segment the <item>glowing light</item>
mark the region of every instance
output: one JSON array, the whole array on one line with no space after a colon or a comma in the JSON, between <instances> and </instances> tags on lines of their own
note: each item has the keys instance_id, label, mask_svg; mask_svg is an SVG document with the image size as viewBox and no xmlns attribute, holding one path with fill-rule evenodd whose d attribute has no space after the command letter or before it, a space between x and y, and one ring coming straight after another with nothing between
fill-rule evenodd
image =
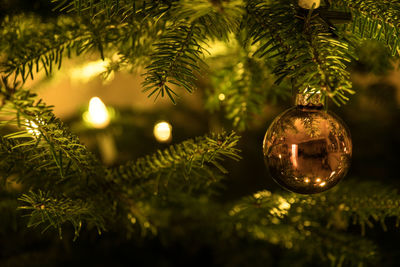
<instances>
[{"instance_id":1,"label":"glowing light","mask_svg":"<svg viewBox=\"0 0 400 267\"><path fill-rule=\"evenodd\" d=\"M318 178L316 180L317 183L321 182L321 180L322 179Z\"/></svg>"},{"instance_id":2,"label":"glowing light","mask_svg":"<svg viewBox=\"0 0 400 267\"><path fill-rule=\"evenodd\" d=\"M38 129L39 127L37 124L32 121L28 120L25 120L26 124L26 127L25 127L28 132L29 133L36 136L39 136L40 132Z\"/></svg>"},{"instance_id":3,"label":"glowing light","mask_svg":"<svg viewBox=\"0 0 400 267\"><path fill-rule=\"evenodd\" d=\"M172 126L167 122L163 121L158 123L154 126L154 128L153 132L155 137L158 142L167 142L171 140L172 138Z\"/></svg>"},{"instance_id":4,"label":"glowing light","mask_svg":"<svg viewBox=\"0 0 400 267\"><path fill-rule=\"evenodd\" d=\"M107 109L105 105L101 100L101 99L97 97L92 97L89 103L89 109L87 113L86 111L83 115L84 120L94 127L97 128L104 128L109 124L110 120L109 114Z\"/></svg>"},{"instance_id":5,"label":"glowing light","mask_svg":"<svg viewBox=\"0 0 400 267\"><path fill-rule=\"evenodd\" d=\"M278 156L281 160L282 156L280 153Z\"/></svg>"},{"instance_id":6,"label":"glowing light","mask_svg":"<svg viewBox=\"0 0 400 267\"><path fill-rule=\"evenodd\" d=\"M71 77L76 80L82 81L83 82L87 82L96 76L106 71L109 64L110 64L110 60L106 59L107 60L99 60L90 62L80 67L74 68L71 72ZM112 79L112 75L111 74L108 78L108 79Z\"/></svg>"},{"instance_id":7,"label":"glowing light","mask_svg":"<svg viewBox=\"0 0 400 267\"><path fill-rule=\"evenodd\" d=\"M335 171L331 172L331 173L329 177L330 179L334 174L335 176L336 171Z\"/></svg>"},{"instance_id":8,"label":"glowing light","mask_svg":"<svg viewBox=\"0 0 400 267\"><path fill-rule=\"evenodd\" d=\"M281 201L281 202L278 208L282 210L285 210L290 209L291 205L286 201Z\"/></svg>"},{"instance_id":9,"label":"glowing light","mask_svg":"<svg viewBox=\"0 0 400 267\"><path fill-rule=\"evenodd\" d=\"M218 99L221 101L224 101L226 97L225 94L222 93L218 95Z\"/></svg>"},{"instance_id":10,"label":"glowing light","mask_svg":"<svg viewBox=\"0 0 400 267\"><path fill-rule=\"evenodd\" d=\"M226 54L229 48L227 43L220 41L216 41L212 43L208 46L210 47L206 50L208 50L210 55L214 56L214 57L218 55L222 55ZM208 56L208 53L207 54Z\"/></svg>"},{"instance_id":11,"label":"glowing light","mask_svg":"<svg viewBox=\"0 0 400 267\"><path fill-rule=\"evenodd\" d=\"M25 120L26 124L26 126L25 126L27 130L27 132L35 136L39 136L40 135L40 131L38 130L39 126L34 122L29 120ZM37 121L41 122L40 120Z\"/></svg>"},{"instance_id":12,"label":"glowing light","mask_svg":"<svg viewBox=\"0 0 400 267\"><path fill-rule=\"evenodd\" d=\"M322 182L322 184L321 182L319 186L323 187L324 186L326 185L326 182Z\"/></svg>"},{"instance_id":13,"label":"glowing light","mask_svg":"<svg viewBox=\"0 0 400 267\"><path fill-rule=\"evenodd\" d=\"M298 166L297 158L298 156L298 145L296 144L292 144L292 149L291 160L295 168L299 167Z\"/></svg>"},{"instance_id":14,"label":"glowing light","mask_svg":"<svg viewBox=\"0 0 400 267\"><path fill-rule=\"evenodd\" d=\"M262 191L258 192L253 195L255 197L253 198L260 199L265 197L269 197L271 196L271 192L267 190Z\"/></svg>"},{"instance_id":15,"label":"glowing light","mask_svg":"<svg viewBox=\"0 0 400 267\"><path fill-rule=\"evenodd\" d=\"M310 181L310 179L309 178L305 178L304 181L305 183L309 183Z\"/></svg>"},{"instance_id":16,"label":"glowing light","mask_svg":"<svg viewBox=\"0 0 400 267\"><path fill-rule=\"evenodd\" d=\"M319 0L299 0L298 3L299 6L305 9L309 9L313 8L313 3L314 5L315 3L314 8L318 8L320 6L320 2L322 1Z\"/></svg>"}]
</instances>

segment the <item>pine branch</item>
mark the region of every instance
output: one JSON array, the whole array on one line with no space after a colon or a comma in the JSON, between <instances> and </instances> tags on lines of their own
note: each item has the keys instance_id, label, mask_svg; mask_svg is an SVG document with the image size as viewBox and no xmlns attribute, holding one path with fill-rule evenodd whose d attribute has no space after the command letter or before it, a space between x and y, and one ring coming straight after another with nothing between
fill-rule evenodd
<instances>
[{"instance_id":1,"label":"pine branch","mask_svg":"<svg viewBox=\"0 0 400 267\"><path fill-rule=\"evenodd\" d=\"M44 224L45 228L54 227L61 231L62 224L68 221L72 223L77 235L82 221L92 222L103 230L105 218L115 216L115 201L120 202L120 208L128 210L139 218L140 208L134 209L141 201L147 202L156 193L169 187L168 191L192 192L203 191L212 192L209 185L220 180L221 176L216 173L216 169L226 173L220 162L226 158L239 159L237 147L238 137L233 133L207 136L189 140L158 153L125 165L113 171L109 171L107 178L104 167L80 144L78 139L67 131L60 121L55 118L50 108L40 101L35 101L35 95L17 86L11 87L4 78L1 91L4 100L0 110L0 115L8 115L8 120L3 125L19 127L23 130L0 138L0 159L6 159L0 163L1 178L5 180L13 174L18 174L17 181L29 188L34 188L36 193L26 194L20 199L30 204L22 208L31 210L30 226ZM142 220L144 225L147 219L142 215Z\"/></svg>"},{"instance_id":2,"label":"pine branch","mask_svg":"<svg viewBox=\"0 0 400 267\"><path fill-rule=\"evenodd\" d=\"M185 20L191 23L195 22L201 25L206 35L217 39L228 40L231 33L236 34L239 30L241 20L244 13L244 4L242 0L225 1L221 0L183 0L175 3L171 12L173 19L177 21L181 20Z\"/></svg>"},{"instance_id":3,"label":"pine branch","mask_svg":"<svg viewBox=\"0 0 400 267\"><path fill-rule=\"evenodd\" d=\"M353 21L351 26L344 29L349 30L354 35L350 37L361 39L370 39L379 41L387 47L393 56L400 56L400 42L399 38L400 32L400 4L392 1L348 0L342 0L337 2L335 6L349 8L353 15ZM356 42L360 43L362 41L357 39Z\"/></svg>"},{"instance_id":4,"label":"pine branch","mask_svg":"<svg viewBox=\"0 0 400 267\"><path fill-rule=\"evenodd\" d=\"M352 10L355 10L372 19L377 19L382 22L387 23L396 28L399 28L400 24L400 3L396 1L384 0L339 0L337 4L341 4L346 6Z\"/></svg>"},{"instance_id":5,"label":"pine branch","mask_svg":"<svg viewBox=\"0 0 400 267\"><path fill-rule=\"evenodd\" d=\"M52 2L57 4L54 9L61 11L74 12L81 16L88 16L92 19L96 18L115 19L123 21L133 20L138 17L153 17L157 20L166 14L174 1L152 0L143 0L139 1L135 0L100 0L96 1L90 0L52 0Z\"/></svg>"},{"instance_id":6,"label":"pine branch","mask_svg":"<svg viewBox=\"0 0 400 267\"><path fill-rule=\"evenodd\" d=\"M390 218L400 218L400 196L397 191L390 187L371 182L348 182L341 184L334 189L323 194L312 196L304 196L296 194L272 194L268 191L259 192L250 197L245 198L232 208L229 213L230 217L226 219L239 233L251 233L256 238L265 240L272 243L299 250L305 250L312 255L316 253L336 264L342 262L350 262L354 264L376 260L377 252L375 246L369 241L363 238L357 237L344 232L352 223L361 226L361 234L365 234L365 226L373 227L377 222L386 230L385 219Z\"/></svg>"},{"instance_id":7,"label":"pine branch","mask_svg":"<svg viewBox=\"0 0 400 267\"><path fill-rule=\"evenodd\" d=\"M278 98L284 98L290 95L290 87L278 86L274 85L274 75L272 75L270 70L275 62L271 61L268 65L262 60L252 57L248 57L251 53L251 47L245 43L245 32L242 32L237 35L237 41L232 45L233 41L224 44L226 47L226 53L218 56L209 58L207 63L213 66L211 74L210 73L212 86L206 92L206 108L212 112L216 110L223 109L225 113L225 117L233 121L233 126L238 128L238 130L244 130L247 126L254 119L254 115L260 114L263 107L267 101L274 102Z\"/></svg>"},{"instance_id":8,"label":"pine branch","mask_svg":"<svg viewBox=\"0 0 400 267\"><path fill-rule=\"evenodd\" d=\"M211 97L215 99L224 109L226 118L232 120L233 126L238 128L241 131L245 130L248 124L252 119L254 114L258 114L265 103L268 88L265 88L271 83L264 83L265 86L255 86L255 83L259 85L266 81L265 77L260 77L266 72L252 72L255 70L261 71L266 69L261 69L257 62L249 58L247 60L236 62L232 66L227 66L222 70L217 70L214 77L212 77L214 84L215 91ZM218 100L221 95L223 101Z\"/></svg>"},{"instance_id":9,"label":"pine branch","mask_svg":"<svg viewBox=\"0 0 400 267\"><path fill-rule=\"evenodd\" d=\"M301 214L302 220L317 221L324 217L327 228L346 229L351 223L360 225L362 234L365 234L365 226L373 227L375 223L380 223L384 230L386 228L384 221L388 218L395 218L400 219L400 196L397 191L390 187L384 186L378 183L370 182L347 182L340 185L332 190L325 193L313 196L304 196L296 194L276 195L267 191L257 193L245 201L245 208L252 207L255 202L257 208L272 209L270 216L274 217L297 216ZM241 205L237 210L241 211Z\"/></svg>"},{"instance_id":10,"label":"pine branch","mask_svg":"<svg viewBox=\"0 0 400 267\"><path fill-rule=\"evenodd\" d=\"M34 188L39 185L54 184L53 180L56 176L59 180L59 172L58 168L49 165L48 162L52 162L51 157L46 156L45 160L42 156L37 157L39 152L31 148L27 149L24 145L24 140L21 141L13 139L8 139L0 136L0 184L4 186L10 181L13 181L21 183L23 182L26 186ZM40 151L40 155L44 152Z\"/></svg>"},{"instance_id":11,"label":"pine branch","mask_svg":"<svg viewBox=\"0 0 400 267\"><path fill-rule=\"evenodd\" d=\"M100 233L105 229L103 218L99 215L95 208L96 203L88 203L87 201L83 201L79 199L74 200L67 198L53 198L49 193L45 193L39 190L37 193L32 192L23 195L18 199L26 204L24 206L20 206L18 209L30 211L28 227L36 227L43 224L47 226L41 231L43 232L52 227L58 230L60 238L62 237L62 225L67 222L71 223L74 229L76 239L78 237L83 221L95 225Z\"/></svg>"},{"instance_id":12,"label":"pine branch","mask_svg":"<svg viewBox=\"0 0 400 267\"><path fill-rule=\"evenodd\" d=\"M102 54L101 35L99 37L100 29L104 30L104 25L86 25L80 20L64 17L53 23L43 23L34 18L19 17L12 19L8 18L4 21L2 26L0 47L3 58L0 62L0 70L8 75L15 74L15 79L19 75L24 82L29 77L33 78L34 73L44 69L47 75L51 74L55 68L61 68L62 60L66 54L69 58L72 53L79 55L95 48L99 49Z\"/></svg>"},{"instance_id":13,"label":"pine branch","mask_svg":"<svg viewBox=\"0 0 400 267\"><path fill-rule=\"evenodd\" d=\"M15 85L12 87L7 84L7 80L3 78L0 92L3 98L3 102L0 108L0 115L7 116L7 120L0 123L4 125L18 127L23 131L14 132L0 138L0 158L4 159L0 165L1 178L5 181L12 175L13 179L21 183L26 188L34 189L38 192L23 195L20 200L27 202L29 206L22 206L21 209L31 210L29 226L46 225L44 231L51 227L57 228L61 236L62 224L67 221L72 223L77 238L83 221L94 224L100 230L104 229L104 219L114 211L111 200L105 194L111 194L112 188L105 178L105 169L79 141L77 137L71 134L61 122L55 118L50 107L40 101L36 101L36 95Z\"/></svg>"},{"instance_id":14,"label":"pine branch","mask_svg":"<svg viewBox=\"0 0 400 267\"><path fill-rule=\"evenodd\" d=\"M277 57L279 61L279 65L273 71L278 77L276 83L279 84L283 79L287 77L292 79L294 87L301 92L310 88L315 92L323 92L323 97L328 96L337 104L344 103L348 100L347 94L353 94L351 87L350 76L347 70L347 62L351 61L351 51L346 41L335 38L326 26L318 20L312 19L312 13L308 17L300 18L296 7L286 1L270 3L261 2L248 5L248 11L251 17L255 18L253 24L249 25L254 44L258 42L260 46L255 54L266 59L273 57Z\"/></svg>"},{"instance_id":15,"label":"pine branch","mask_svg":"<svg viewBox=\"0 0 400 267\"><path fill-rule=\"evenodd\" d=\"M121 29L117 40L110 45L110 51L117 51L118 57L117 61L113 59L111 63L108 67L109 71L117 71L121 69L127 69L131 71L137 71L142 69L151 63L150 55L154 53L154 47L152 46L162 35L165 31L166 25L164 21L157 21L150 17L149 17L140 22L127 24Z\"/></svg>"},{"instance_id":16,"label":"pine branch","mask_svg":"<svg viewBox=\"0 0 400 267\"><path fill-rule=\"evenodd\" d=\"M156 45L155 53L151 55L152 63L146 67L147 70L143 84L143 92L150 91L149 96L155 95L156 100L160 94L163 98L165 94L170 98L173 103L175 103L174 96L176 94L171 88L171 84L179 85L185 88L189 92L193 92L195 79L195 73L201 69L197 65L202 62L201 57L204 49L196 40L202 40L204 36L199 28L194 25L180 25L175 29L166 33Z\"/></svg>"},{"instance_id":17,"label":"pine branch","mask_svg":"<svg viewBox=\"0 0 400 267\"><path fill-rule=\"evenodd\" d=\"M230 2L198 0L196 1L183 1L176 3L173 7L171 14L171 20L176 21L175 25L161 37L160 41L155 44L155 53L151 55L152 63L146 67L145 81L143 82L144 92L150 92L149 97L155 94L155 100L161 95L162 97L167 95L174 104L177 95L171 86L176 85L184 88L190 93L194 91L196 78L204 64L202 57L205 50L203 45L207 40L207 36L214 38L220 38L227 39L229 34L238 29L240 19L242 12L240 5L242 1L234 1Z\"/></svg>"},{"instance_id":18,"label":"pine branch","mask_svg":"<svg viewBox=\"0 0 400 267\"><path fill-rule=\"evenodd\" d=\"M71 222L75 229L75 235L78 235L82 220L94 223L100 229L104 228L103 217L112 211L109 200L104 197L105 173L104 169L79 141L76 136L72 135L52 113L51 108L40 101L35 101L35 95L26 90L20 88L16 85L11 88L3 78L0 91L3 98L3 102L0 108L0 114L8 119L0 124L4 125L18 127L22 130L0 138L0 176L3 183L12 180L20 183L22 188L39 189L39 193L24 195L21 199L30 203L32 207L24 206L23 209L31 209L30 225L35 226L43 223L48 224L45 230L52 226L58 229L61 236L61 224L67 221ZM50 198L49 194L43 194L40 190L52 191L52 195L62 195L62 198ZM80 200L69 200L67 196L72 197ZM112 190L109 186L106 190Z\"/></svg>"},{"instance_id":19,"label":"pine branch","mask_svg":"<svg viewBox=\"0 0 400 267\"><path fill-rule=\"evenodd\" d=\"M388 218L397 218L396 226L399 226L400 216L400 196L397 191L391 187L385 186L375 182L349 182L333 190L328 192L320 197L319 202L311 211L317 213L323 210L329 215L327 226L331 228L335 227L344 228L351 224L355 224L360 225L363 236L366 231L366 227L373 227L377 222L386 230L385 220ZM310 200L303 202L303 204L310 203Z\"/></svg>"},{"instance_id":20,"label":"pine branch","mask_svg":"<svg viewBox=\"0 0 400 267\"><path fill-rule=\"evenodd\" d=\"M217 176L213 167L218 169L223 173L227 173L226 169L221 164L225 157L237 160L241 158L237 155L239 151L236 147L239 138L233 133L199 137L193 140L184 141L183 143L171 146L167 149L126 164L112 170L110 174L114 180L122 179L123 185L127 183L137 187L150 186L152 191L156 193L163 187L169 187L172 189L181 188L186 182L195 188L201 185L208 185L219 180L215 180Z\"/></svg>"},{"instance_id":21,"label":"pine branch","mask_svg":"<svg viewBox=\"0 0 400 267\"><path fill-rule=\"evenodd\" d=\"M2 107L0 107L0 114L4 116L8 116L8 120L1 123L3 125L13 125L23 130L7 135L7 138L20 140L12 149L18 148L21 153L28 152L24 157L31 156L31 158L26 160L36 162L42 162L34 169L58 170L58 175L52 177L60 182L71 177L85 180L95 181L94 177L100 177L104 174L103 169L91 153L80 143L78 138L69 132L61 122L52 113L52 108L41 102L41 100L36 101L36 95L17 87L10 87L4 78L1 86L0 91L4 98L4 102ZM19 153L11 154L10 154L17 163Z\"/></svg>"},{"instance_id":22,"label":"pine branch","mask_svg":"<svg viewBox=\"0 0 400 267\"><path fill-rule=\"evenodd\" d=\"M222 166L222 161L227 158L239 160L237 145L238 136L233 133L229 134L213 134L209 136L199 137L193 140L188 140L164 150L118 167L109 170L109 179L121 187L117 190L123 213L128 215L120 219L125 220L128 231L135 231L139 225L143 235L149 231L154 234L163 226L159 225L171 211L180 205L174 204L168 207L160 208L160 204L165 207L167 201L173 201L185 199L185 206L191 198L197 199L212 195L219 189L222 175L228 171Z\"/></svg>"},{"instance_id":23,"label":"pine branch","mask_svg":"<svg viewBox=\"0 0 400 267\"><path fill-rule=\"evenodd\" d=\"M3 23L8 25L0 31L0 71L9 76L14 74L16 80L19 76L23 82L31 76L33 80L34 74L44 69L47 75L51 74L55 68L61 68L63 58L98 50L103 60L108 52L114 53L117 51L120 57L118 62L114 62L114 70L126 63L136 68L141 65L146 64L147 57L152 50L151 45L166 25L156 23L150 18L140 23L132 22L132 24L113 21L94 20L90 22L74 17L60 17L52 23L42 23L38 19L18 17L11 19L7 18Z\"/></svg>"}]
</instances>

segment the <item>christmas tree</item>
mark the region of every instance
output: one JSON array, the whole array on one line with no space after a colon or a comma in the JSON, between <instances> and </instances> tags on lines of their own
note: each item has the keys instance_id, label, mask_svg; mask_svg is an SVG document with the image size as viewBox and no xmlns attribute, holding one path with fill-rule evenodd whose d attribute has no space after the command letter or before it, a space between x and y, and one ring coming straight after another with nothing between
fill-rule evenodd
<instances>
[{"instance_id":1,"label":"christmas tree","mask_svg":"<svg viewBox=\"0 0 400 267\"><path fill-rule=\"evenodd\" d=\"M0 266L324 266L398 266L400 203L398 172L400 126L400 74L398 67L400 52L400 2L383 0L277 0L34 0L0 0L0 124ZM263 148L263 138L274 117L293 105L296 94L308 105L316 96L323 105L320 114L333 110L348 124L353 140L351 167L343 181L327 191L311 195L289 192L276 184L271 166L287 155L286 167L308 163L306 170L310 173L339 164L326 157L340 141L345 152L352 147L330 132L330 149L324 139L317 139L291 147L281 146L275 150L276 158L269 158ZM277 169L286 177L324 187L326 182L315 176L296 177L290 168ZM325 130L310 116L301 122L309 135L318 137ZM335 169L329 169L328 176L337 175ZM271 172L264 165L265 156Z\"/></svg>"}]
</instances>

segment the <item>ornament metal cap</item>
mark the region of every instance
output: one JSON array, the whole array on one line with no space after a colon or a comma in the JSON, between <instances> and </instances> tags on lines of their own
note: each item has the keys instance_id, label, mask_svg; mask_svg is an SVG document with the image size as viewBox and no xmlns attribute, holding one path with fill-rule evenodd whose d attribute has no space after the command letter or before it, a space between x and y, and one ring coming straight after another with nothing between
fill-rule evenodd
<instances>
[{"instance_id":1,"label":"ornament metal cap","mask_svg":"<svg viewBox=\"0 0 400 267\"><path fill-rule=\"evenodd\" d=\"M312 93L314 94L308 93L304 93L306 94L297 94L296 97L295 101L295 105L299 107L310 108L321 108L325 105L323 105L322 96L320 93Z\"/></svg>"}]
</instances>

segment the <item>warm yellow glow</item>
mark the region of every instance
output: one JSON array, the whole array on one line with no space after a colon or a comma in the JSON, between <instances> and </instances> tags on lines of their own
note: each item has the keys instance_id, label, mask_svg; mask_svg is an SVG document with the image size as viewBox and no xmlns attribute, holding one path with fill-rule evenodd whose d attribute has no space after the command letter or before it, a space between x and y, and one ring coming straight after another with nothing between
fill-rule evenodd
<instances>
[{"instance_id":1,"label":"warm yellow glow","mask_svg":"<svg viewBox=\"0 0 400 267\"><path fill-rule=\"evenodd\" d=\"M282 156L280 153L278 156L281 160Z\"/></svg>"},{"instance_id":2,"label":"warm yellow glow","mask_svg":"<svg viewBox=\"0 0 400 267\"><path fill-rule=\"evenodd\" d=\"M220 101L224 101L226 97L225 98L225 94L221 93L222 94L219 94L218 98Z\"/></svg>"},{"instance_id":3,"label":"warm yellow glow","mask_svg":"<svg viewBox=\"0 0 400 267\"><path fill-rule=\"evenodd\" d=\"M253 198L259 199L267 197L270 197L271 196L271 192L267 190L262 191L258 192L253 195L255 197Z\"/></svg>"},{"instance_id":4,"label":"warm yellow glow","mask_svg":"<svg viewBox=\"0 0 400 267\"><path fill-rule=\"evenodd\" d=\"M298 3L299 6L305 9L318 8L320 6L320 2L322 1L319 0L299 0Z\"/></svg>"},{"instance_id":5,"label":"warm yellow glow","mask_svg":"<svg viewBox=\"0 0 400 267\"><path fill-rule=\"evenodd\" d=\"M26 126L25 126L27 130L27 132L35 136L39 136L40 135L40 131L37 129L39 128L38 125L34 122L29 120L25 120L26 124Z\"/></svg>"},{"instance_id":6,"label":"warm yellow glow","mask_svg":"<svg viewBox=\"0 0 400 267\"><path fill-rule=\"evenodd\" d=\"M71 72L71 77L76 80L82 81L83 82L87 82L96 76L106 71L107 70L107 66L110 64L110 60L106 59L107 60L99 60L90 62L80 67L74 68Z\"/></svg>"},{"instance_id":7,"label":"warm yellow glow","mask_svg":"<svg viewBox=\"0 0 400 267\"><path fill-rule=\"evenodd\" d=\"M310 179L309 178L305 178L304 181L305 183L309 183L310 181Z\"/></svg>"},{"instance_id":8,"label":"warm yellow glow","mask_svg":"<svg viewBox=\"0 0 400 267\"><path fill-rule=\"evenodd\" d=\"M290 203L289 204L286 200L282 199L284 200L280 200L280 203L278 207L279 209L284 210L290 209L291 206Z\"/></svg>"},{"instance_id":9,"label":"warm yellow glow","mask_svg":"<svg viewBox=\"0 0 400 267\"><path fill-rule=\"evenodd\" d=\"M153 132L157 141L162 142L167 142L171 140L172 136L171 131L172 133L172 126L167 122L163 121L158 123L154 126L154 128Z\"/></svg>"},{"instance_id":10,"label":"warm yellow glow","mask_svg":"<svg viewBox=\"0 0 400 267\"><path fill-rule=\"evenodd\" d=\"M229 44L225 42L220 41L216 41L209 44L209 48L207 50L211 56L215 57L216 56L221 55L225 55L229 50Z\"/></svg>"},{"instance_id":11,"label":"warm yellow glow","mask_svg":"<svg viewBox=\"0 0 400 267\"><path fill-rule=\"evenodd\" d=\"M323 183L320 183L321 188L322 187L326 185L326 182L321 182Z\"/></svg>"},{"instance_id":12,"label":"warm yellow glow","mask_svg":"<svg viewBox=\"0 0 400 267\"><path fill-rule=\"evenodd\" d=\"M318 178L316 180L317 183L321 182L321 180L322 179Z\"/></svg>"},{"instance_id":13,"label":"warm yellow glow","mask_svg":"<svg viewBox=\"0 0 400 267\"><path fill-rule=\"evenodd\" d=\"M291 160L293 164L293 165L296 169L298 166L297 158L298 156L298 145L296 144L292 144L292 149Z\"/></svg>"},{"instance_id":14,"label":"warm yellow glow","mask_svg":"<svg viewBox=\"0 0 400 267\"><path fill-rule=\"evenodd\" d=\"M84 120L94 127L97 128L104 128L109 124L110 120L109 114L107 109L105 105L101 100L101 99L97 97L92 97L89 103L89 109L87 113L86 111L83 115Z\"/></svg>"}]
</instances>

